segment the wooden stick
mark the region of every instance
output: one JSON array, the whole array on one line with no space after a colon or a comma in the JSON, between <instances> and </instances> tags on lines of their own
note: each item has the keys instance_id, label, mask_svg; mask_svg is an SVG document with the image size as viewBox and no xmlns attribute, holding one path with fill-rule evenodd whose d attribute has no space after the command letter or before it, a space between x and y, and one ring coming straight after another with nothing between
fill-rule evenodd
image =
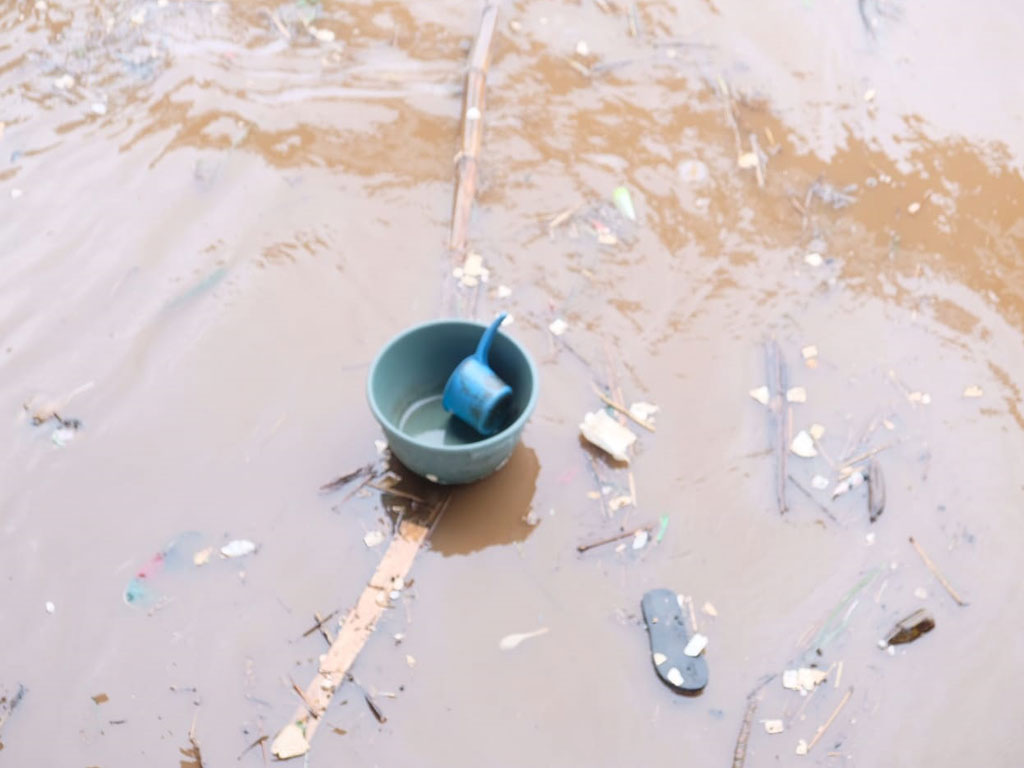
<instances>
[{"instance_id":1,"label":"wooden stick","mask_svg":"<svg viewBox=\"0 0 1024 768\"><path fill-rule=\"evenodd\" d=\"M653 527L649 524L616 535L611 537L587 544L579 545L577 547L578 552L583 553L591 549L621 540L633 536L641 531L647 531L649 534Z\"/></svg>"},{"instance_id":2,"label":"wooden stick","mask_svg":"<svg viewBox=\"0 0 1024 768\"><path fill-rule=\"evenodd\" d=\"M488 2L484 8L477 37L470 56L466 82L463 115L463 134L462 147L457 157L458 172L449 242L449 250L452 255L463 255L466 250L469 220L476 187L478 158L481 146L486 77L489 64L491 44L497 18L498 2Z\"/></svg>"},{"instance_id":3,"label":"wooden stick","mask_svg":"<svg viewBox=\"0 0 1024 768\"><path fill-rule=\"evenodd\" d=\"M760 682L747 696L747 705L735 745L732 768L743 768L745 761L748 742L754 715L758 705L758 694L775 675L771 675Z\"/></svg>"},{"instance_id":4,"label":"wooden stick","mask_svg":"<svg viewBox=\"0 0 1024 768\"><path fill-rule=\"evenodd\" d=\"M830 519L834 522L838 523L838 521L828 508L812 495L810 491L797 481L792 475L788 475L788 480L803 494L809 499Z\"/></svg>"},{"instance_id":5,"label":"wooden stick","mask_svg":"<svg viewBox=\"0 0 1024 768\"><path fill-rule=\"evenodd\" d=\"M928 555L911 535L909 540L925 564L959 606L963 607L969 605L959 595L935 564Z\"/></svg>"},{"instance_id":6,"label":"wooden stick","mask_svg":"<svg viewBox=\"0 0 1024 768\"><path fill-rule=\"evenodd\" d=\"M851 697L854 690L852 685L847 691L843 698L826 722L818 728L817 732L808 745L807 749L808 753L818 742L837 717L842 709Z\"/></svg>"},{"instance_id":7,"label":"wooden stick","mask_svg":"<svg viewBox=\"0 0 1024 768\"><path fill-rule=\"evenodd\" d=\"M613 400L606 395L594 384L593 388L598 397L608 406L621 413L637 424L652 432L656 431L655 426L646 421L635 416L623 405Z\"/></svg>"},{"instance_id":8,"label":"wooden stick","mask_svg":"<svg viewBox=\"0 0 1024 768\"><path fill-rule=\"evenodd\" d=\"M348 613L334 642L322 657L319 669L303 695L303 706L297 708L289 722L279 731L272 744L271 750L278 759L286 759L304 754L310 749L310 744L335 692L358 655L372 634L386 606L386 602L378 602L378 596L398 577L406 577L419 550L446 509L451 498L449 494L424 520L404 520L371 579L354 606Z\"/></svg>"}]
</instances>

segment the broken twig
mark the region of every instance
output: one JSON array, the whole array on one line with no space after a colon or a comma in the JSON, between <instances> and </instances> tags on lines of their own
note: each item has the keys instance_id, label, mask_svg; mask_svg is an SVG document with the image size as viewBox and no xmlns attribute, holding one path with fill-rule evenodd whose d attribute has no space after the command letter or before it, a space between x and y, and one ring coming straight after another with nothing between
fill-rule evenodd
<instances>
[{"instance_id":1,"label":"broken twig","mask_svg":"<svg viewBox=\"0 0 1024 768\"><path fill-rule=\"evenodd\" d=\"M784 359L778 343L773 337L765 345L766 372L770 391L769 410L772 416L774 431L774 439L773 444L776 462L776 496L779 514L784 514L789 510L786 498L787 463L788 439L787 441L789 407L786 403L787 373Z\"/></svg>"},{"instance_id":2,"label":"broken twig","mask_svg":"<svg viewBox=\"0 0 1024 768\"><path fill-rule=\"evenodd\" d=\"M968 605L959 595L928 555L918 543L913 536L909 536L909 540L927 567L942 585L959 606L964 607Z\"/></svg>"},{"instance_id":3,"label":"broken twig","mask_svg":"<svg viewBox=\"0 0 1024 768\"><path fill-rule=\"evenodd\" d=\"M332 481L321 486L319 490L322 492L330 492L338 490L354 480L364 476L369 475L373 472L373 464L367 464Z\"/></svg>"},{"instance_id":4,"label":"broken twig","mask_svg":"<svg viewBox=\"0 0 1024 768\"><path fill-rule=\"evenodd\" d=\"M808 753L815 746L830 726L838 716L840 712L852 696L854 689L852 685L846 693L836 708L824 724L819 727L814 736L807 747Z\"/></svg>"},{"instance_id":5,"label":"broken twig","mask_svg":"<svg viewBox=\"0 0 1024 768\"><path fill-rule=\"evenodd\" d=\"M646 531L650 533L654 525L648 524L616 535L611 537L587 544L579 545L577 547L578 552L582 553L594 548L618 541L633 536L642 531Z\"/></svg>"},{"instance_id":6,"label":"broken twig","mask_svg":"<svg viewBox=\"0 0 1024 768\"><path fill-rule=\"evenodd\" d=\"M639 418L633 414L623 405L611 399L605 394L595 385L593 387L594 391L603 403L627 417L637 424L652 432L656 431L655 426L649 422Z\"/></svg>"}]
</instances>

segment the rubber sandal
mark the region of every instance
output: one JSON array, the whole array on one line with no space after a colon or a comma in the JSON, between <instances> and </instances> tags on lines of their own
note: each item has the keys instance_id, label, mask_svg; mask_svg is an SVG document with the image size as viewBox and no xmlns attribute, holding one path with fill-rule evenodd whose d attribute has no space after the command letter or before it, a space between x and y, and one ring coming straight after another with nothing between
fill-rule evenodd
<instances>
[{"instance_id":1,"label":"rubber sandal","mask_svg":"<svg viewBox=\"0 0 1024 768\"><path fill-rule=\"evenodd\" d=\"M708 677L707 663L703 655L689 656L683 653L690 639L679 596L670 589L653 589L644 595L641 603L643 615L649 632L653 665L662 681L677 693L688 695L698 695L707 685Z\"/></svg>"}]
</instances>

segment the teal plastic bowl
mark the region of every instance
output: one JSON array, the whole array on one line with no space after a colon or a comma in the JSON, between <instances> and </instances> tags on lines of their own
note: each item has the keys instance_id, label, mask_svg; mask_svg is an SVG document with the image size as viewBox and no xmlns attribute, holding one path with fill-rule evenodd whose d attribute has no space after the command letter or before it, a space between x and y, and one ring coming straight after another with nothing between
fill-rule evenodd
<instances>
[{"instance_id":1,"label":"teal plastic bowl","mask_svg":"<svg viewBox=\"0 0 1024 768\"><path fill-rule=\"evenodd\" d=\"M461 484L477 481L500 469L509 459L536 404L538 393L538 378L534 363L524 348L500 331L493 341L489 359L490 366L514 391L506 426L492 437L483 437L441 408L441 399L447 379L461 361L473 354L486 325L454 318L425 323L408 329L391 340L376 357L370 369L367 386L369 406L385 433L393 455L412 471L434 482L442 484Z\"/></svg>"}]
</instances>

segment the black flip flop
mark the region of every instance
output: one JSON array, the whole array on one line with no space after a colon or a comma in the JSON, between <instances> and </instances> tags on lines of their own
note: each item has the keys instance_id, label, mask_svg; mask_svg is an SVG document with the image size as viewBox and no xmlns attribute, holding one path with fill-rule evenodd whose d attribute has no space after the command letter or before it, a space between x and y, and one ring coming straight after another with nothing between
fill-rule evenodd
<instances>
[{"instance_id":1,"label":"black flip flop","mask_svg":"<svg viewBox=\"0 0 1024 768\"><path fill-rule=\"evenodd\" d=\"M698 695L708 684L708 666L702 654L694 657L686 655L684 651L690 639L679 596L670 589L653 589L644 595L641 602L643 615L649 632L653 664L660 678L675 692L688 695Z\"/></svg>"}]
</instances>

